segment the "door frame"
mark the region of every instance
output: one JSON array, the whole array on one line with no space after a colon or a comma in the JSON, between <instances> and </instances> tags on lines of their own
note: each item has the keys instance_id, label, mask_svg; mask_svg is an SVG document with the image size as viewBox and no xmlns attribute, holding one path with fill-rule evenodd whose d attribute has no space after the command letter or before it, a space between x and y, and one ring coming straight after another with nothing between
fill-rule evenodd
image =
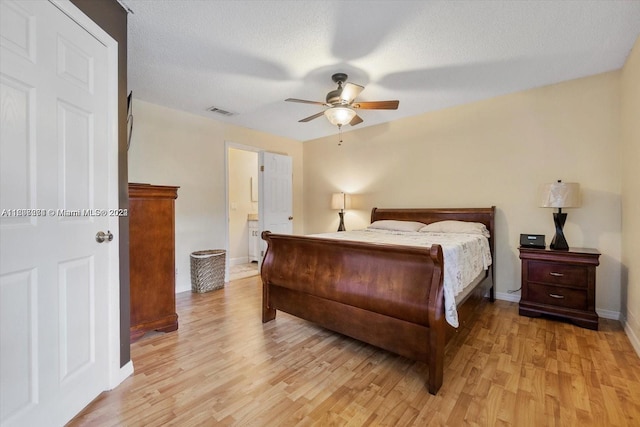
<instances>
[{"instance_id":1,"label":"door frame","mask_svg":"<svg viewBox=\"0 0 640 427\"><path fill-rule=\"evenodd\" d=\"M55 6L105 46L107 50L107 96L108 100L107 111L107 179L109 183L107 199L109 208L115 208L119 207L118 167L118 43L96 23L93 21L69 0L48 0ZM120 281L119 254L120 236L116 231L113 241L109 244L108 287L108 331L107 335L108 361L107 389L113 389L133 373L133 364L131 360L121 368L120 363ZM109 230L119 230L119 218L115 216L108 216Z\"/></svg>"},{"instance_id":2,"label":"door frame","mask_svg":"<svg viewBox=\"0 0 640 427\"><path fill-rule=\"evenodd\" d=\"M229 194L229 150L231 148L244 151L254 152L258 154L266 150L260 148L225 140L225 170L225 185L224 189L225 195L225 247L227 252L225 270L225 282L229 282L230 276L229 274L230 260L229 252L230 248L230 217L229 213L230 209ZM259 190L258 205L260 210L262 199L262 175L258 173L258 184Z\"/></svg>"}]
</instances>

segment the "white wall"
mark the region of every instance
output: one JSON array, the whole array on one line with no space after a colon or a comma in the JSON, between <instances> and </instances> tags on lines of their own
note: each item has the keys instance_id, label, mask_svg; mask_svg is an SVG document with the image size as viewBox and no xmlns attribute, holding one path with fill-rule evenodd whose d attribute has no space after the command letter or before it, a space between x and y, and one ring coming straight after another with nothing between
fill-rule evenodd
<instances>
[{"instance_id":1,"label":"white wall","mask_svg":"<svg viewBox=\"0 0 640 427\"><path fill-rule=\"evenodd\" d=\"M551 209L538 208L536 197L539 185L557 180L580 183L583 193L582 208L564 210L568 213L565 235L570 246L598 248L602 254L597 272L596 308L605 317L619 317L621 308L621 184L620 159L620 72L604 74L504 96L344 133L342 146L337 146L337 136L304 142L305 233L334 231L338 223L336 212L329 209L330 194L341 190L352 194L353 209L345 213L347 230L368 225L371 207L476 207L497 206L497 250L497 291L502 298L510 298L507 290L520 288L519 234L524 233L546 234L547 245L555 233ZM366 111L361 114L366 122Z\"/></svg>"},{"instance_id":2,"label":"white wall","mask_svg":"<svg viewBox=\"0 0 640 427\"><path fill-rule=\"evenodd\" d=\"M623 254L622 294L626 297L626 303L623 307L625 329L638 354L640 355L640 37L639 37L622 71L621 86L622 100L621 104L622 114L621 126L622 134L622 221L623 238L622 240Z\"/></svg>"},{"instance_id":3,"label":"white wall","mask_svg":"<svg viewBox=\"0 0 640 427\"><path fill-rule=\"evenodd\" d=\"M293 183L294 215L294 232L302 233L303 210L302 203L302 143L292 140L224 123L217 120L186 113L134 99L133 111L134 117L133 137L129 151L129 181L155 184L180 186L176 203L176 265L178 272L176 279L176 292L191 290L190 275L190 253L198 250L209 249L224 249L226 245L227 229L225 210L225 140L270 151L286 154L293 158L294 179Z\"/></svg>"}]
</instances>

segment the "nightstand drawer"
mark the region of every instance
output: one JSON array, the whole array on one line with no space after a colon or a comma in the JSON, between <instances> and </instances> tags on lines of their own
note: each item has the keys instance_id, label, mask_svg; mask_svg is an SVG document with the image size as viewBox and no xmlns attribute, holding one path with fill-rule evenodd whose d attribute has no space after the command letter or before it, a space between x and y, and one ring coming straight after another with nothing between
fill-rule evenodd
<instances>
[{"instance_id":1,"label":"nightstand drawer","mask_svg":"<svg viewBox=\"0 0 640 427\"><path fill-rule=\"evenodd\" d=\"M529 283L528 286L528 300L544 304L580 310L587 310L587 292L582 290L541 284Z\"/></svg>"},{"instance_id":2,"label":"nightstand drawer","mask_svg":"<svg viewBox=\"0 0 640 427\"><path fill-rule=\"evenodd\" d=\"M588 269L582 266L563 264L550 262L530 261L528 264L528 281L552 284L587 287Z\"/></svg>"}]
</instances>

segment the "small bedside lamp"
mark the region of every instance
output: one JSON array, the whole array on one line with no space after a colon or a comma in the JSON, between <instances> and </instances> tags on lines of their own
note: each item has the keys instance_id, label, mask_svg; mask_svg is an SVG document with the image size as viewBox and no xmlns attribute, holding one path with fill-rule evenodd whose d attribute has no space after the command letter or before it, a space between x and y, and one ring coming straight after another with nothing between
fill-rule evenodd
<instances>
[{"instance_id":1,"label":"small bedside lamp","mask_svg":"<svg viewBox=\"0 0 640 427\"><path fill-rule=\"evenodd\" d=\"M563 233L563 227L566 220L567 214L562 212L562 208L571 208L580 207L581 203L580 192L580 185L577 183L564 183L559 179L556 183L542 184L540 194L540 207L545 207L558 208L558 212L553 214L556 233L550 245L550 249L561 250L568 250L569 247Z\"/></svg>"},{"instance_id":2,"label":"small bedside lamp","mask_svg":"<svg viewBox=\"0 0 640 427\"><path fill-rule=\"evenodd\" d=\"M339 210L340 223L337 231L345 231L344 218L344 211L347 207L347 196L342 192L340 193L335 193L332 195L331 208L335 210Z\"/></svg>"}]
</instances>

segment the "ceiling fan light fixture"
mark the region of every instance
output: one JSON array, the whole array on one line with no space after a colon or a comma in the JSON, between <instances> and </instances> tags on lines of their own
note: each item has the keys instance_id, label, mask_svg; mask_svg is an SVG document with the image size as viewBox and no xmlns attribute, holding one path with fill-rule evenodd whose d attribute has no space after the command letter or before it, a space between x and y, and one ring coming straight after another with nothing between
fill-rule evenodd
<instances>
[{"instance_id":1,"label":"ceiling fan light fixture","mask_svg":"<svg viewBox=\"0 0 640 427\"><path fill-rule=\"evenodd\" d=\"M343 126L350 123L352 119L356 116L356 112L352 109L344 106L335 106L328 109L323 112L331 124L338 126Z\"/></svg>"}]
</instances>

